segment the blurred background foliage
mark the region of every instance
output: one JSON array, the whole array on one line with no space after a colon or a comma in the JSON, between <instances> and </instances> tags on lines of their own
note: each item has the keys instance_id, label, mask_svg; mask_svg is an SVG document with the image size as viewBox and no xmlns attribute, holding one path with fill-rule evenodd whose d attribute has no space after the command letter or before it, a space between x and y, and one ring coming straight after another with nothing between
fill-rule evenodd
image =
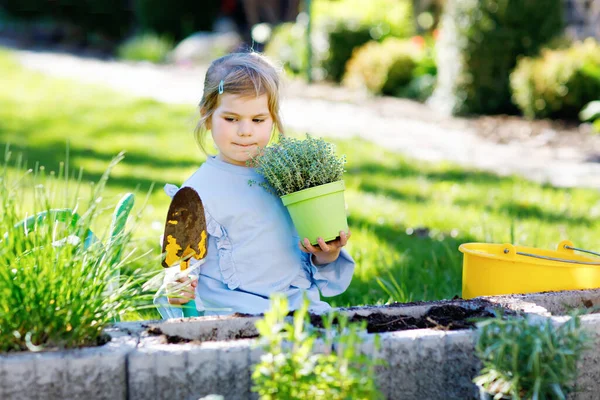
<instances>
[{"instance_id":1,"label":"blurred background foliage","mask_svg":"<svg viewBox=\"0 0 600 400\"><path fill-rule=\"evenodd\" d=\"M529 1L483 0L295 0L254 2L241 0L179 0L176 7L166 0L0 0L0 31L20 31L34 43L67 43L79 48L97 48L121 59L159 63L176 62L179 58L173 56L184 39L196 36L196 40L210 41L210 32L216 36L232 30L241 38L236 49L249 48L262 51L280 63L291 77L303 78L309 74L312 81L326 81L373 94L411 98L428 103L437 111L461 115L484 114L519 114L529 118L562 118L575 120L586 105L600 98L600 64L598 53L599 27L594 28L593 20L600 16L600 6L594 1L565 0ZM206 53L221 54L234 48L216 50L198 46ZM255 16L250 18L250 4L256 5ZM267 6L277 3L279 8L275 12ZM583 21L587 21L588 30L579 29ZM198 32L209 34L198 39ZM579 42L589 36L585 44Z\"/></svg>"}]
</instances>

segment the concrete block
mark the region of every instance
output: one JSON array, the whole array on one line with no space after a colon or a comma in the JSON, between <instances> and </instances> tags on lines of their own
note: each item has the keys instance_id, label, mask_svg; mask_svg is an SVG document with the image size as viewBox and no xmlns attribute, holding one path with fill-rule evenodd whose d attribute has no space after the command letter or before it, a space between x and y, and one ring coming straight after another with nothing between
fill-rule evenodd
<instances>
[{"instance_id":1,"label":"concrete block","mask_svg":"<svg viewBox=\"0 0 600 400\"><path fill-rule=\"evenodd\" d=\"M70 394L69 398L94 399L125 399L127 391L126 384L126 356L128 349L123 346L118 346L113 349L93 348L83 349L79 351L72 351L65 355L68 366L68 381Z\"/></svg>"},{"instance_id":2,"label":"concrete block","mask_svg":"<svg viewBox=\"0 0 600 400\"><path fill-rule=\"evenodd\" d=\"M420 330L419 335L416 340L417 354L418 363L415 366L419 398L432 400L439 399L447 399L446 393L448 390L445 379L444 361L446 356L444 343L446 331L424 330Z\"/></svg>"},{"instance_id":3,"label":"concrete block","mask_svg":"<svg viewBox=\"0 0 600 400\"><path fill-rule=\"evenodd\" d=\"M68 376L69 356L70 352L56 352L36 355L35 366L35 383L40 399L62 399L71 398L71 393Z\"/></svg>"},{"instance_id":4,"label":"concrete block","mask_svg":"<svg viewBox=\"0 0 600 400\"><path fill-rule=\"evenodd\" d=\"M388 364L381 372L382 379L388 382L388 387L382 388L387 399L392 400L396 399L400 400L419 399L419 388L417 382L419 373L418 368L419 361L417 350L416 341L417 335L413 332L407 331L405 332L395 332L387 334L382 334L382 353Z\"/></svg>"},{"instance_id":5,"label":"concrete block","mask_svg":"<svg viewBox=\"0 0 600 400\"><path fill-rule=\"evenodd\" d=\"M126 353L132 349L125 343L111 343L98 347L51 352L28 353L24 352L0 356L0 399L42 399L47 400L71 398L102 399L126 399Z\"/></svg>"},{"instance_id":6,"label":"concrete block","mask_svg":"<svg viewBox=\"0 0 600 400\"><path fill-rule=\"evenodd\" d=\"M265 352L262 347L258 345L258 341L254 341L250 346L249 351L249 371L250 379L256 364L260 363L261 357ZM257 393L251 391L249 396L250 400L258 400L259 397ZM251 388L252 386L252 380L251 382Z\"/></svg>"},{"instance_id":7,"label":"concrete block","mask_svg":"<svg viewBox=\"0 0 600 400\"><path fill-rule=\"evenodd\" d=\"M381 339L379 348L375 348L375 334L369 334L364 336L363 341L359 346L358 350L361 354L365 355L374 360L379 360L380 364L375 367L375 379L377 388L384 394L385 398L389 398L391 392L390 379L391 381L390 372L391 372L383 350L383 343Z\"/></svg>"},{"instance_id":8,"label":"concrete block","mask_svg":"<svg viewBox=\"0 0 600 400\"><path fill-rule=\"evenodd\" d=\"M255 322L263 318L261 317L249 316L245 317L223 316L210 316L191 319L175 319L149 324L150 331L156 334L162 334L173 337L177 337L189 340L208 341L223 341L250 338L258 336L258 332L255 326Z\"/></svg>"},{"instance_id":9,"label":"concrete block","mask_svg":"<svg viewBox=\"0 0 600 400\"><path fill-rule=\"evenodd\" d=\"M129 399L161 399L170 400L174 398L189 400L195 400L211 394L223 395L225 399L246 399L250 397L250 340L243 340L227 342L206 342L199 344L157 344L142 340L140 348L130 354L128 366L129 390Z\"/></svg>"},{"instance_id":10,"label":"concrete block","mask_svg":"<svg viewBox=\"0 0 600 400\"><path fill-rule=\"evenodd\" d=\"M37 399L39 395L38 389L35 383L35 366L36 354L17 353L5 356L0 356L0 398L6 400Z\"/></svg>"},{"instance_id":11,"label":"concrete block","mask_svg":"<svg viewBox=\"0 0 600 400\"><path fill-rule=\"evenodd\" d=\"M600 392L600 315L594 314L581 316L581 320L582 326L590 337L591 341L590 348L583 353L578 363L578 375L575 384L575 389L574 398L581 399L597 399Z\"/></svg>"},{"instance_id":12,"label":"concrete block","mask_svg":"<svg viewBox=\"0 0 600 400\"><path fill-rule=\"evenodd\" d=\"M219 361L219 354L222 348L216 343L207 343L199 346L194 346L189 349L186 354L187 370L188 382L190 390L190 394L196 399L212 394L221 394L223 388L219 386L223 383L219 380L219 369L225 368Z\"/></svg>"},{"instance_id":13,"label":"concrete block","mask_svg":"<svg viewBox=\"0 0 600 400\"><path fill-rule=\"evenodd\" d=\"M251 381L249 373L250 345L251 340L242 340L233 342L221 342L222 346L218 354L218 359L219 367L217 375L219 379L220 394L227 400L241 400L248 399L250 395Z\"/></svg>"},{"instance_id":14,"label":"concrete block","mask_svg":"<svg viewBox=\"0 0 600 400\"><path fill-rule=\"evenodd\" d=\"M477 332L470 330L464 330L462 331L450 331L444 336L445 358L443 363L444 373L444 384L447 389L446 399L463 399L474 398L479 394L476 385L471 381L479 372L481 368L481 363L475 353L475 345L477 338Z\"/></svg>"}]
</instances>

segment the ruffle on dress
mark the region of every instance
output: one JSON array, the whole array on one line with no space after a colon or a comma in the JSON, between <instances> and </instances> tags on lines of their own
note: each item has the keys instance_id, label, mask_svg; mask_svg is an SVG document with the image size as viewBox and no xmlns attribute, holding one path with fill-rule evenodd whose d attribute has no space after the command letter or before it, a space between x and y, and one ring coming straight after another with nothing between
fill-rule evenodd
<instances>
[{"instance_id":1,"label":"ruffle on dress","mask_svg":"<svg viewBox=\"0 0 600 400\"><path fill-rule=\"evenodd\" d=\"M225 228L216 222L205 208L205 215L207 226L207 230L209 235L215 238L218 255L219 268L223 277L223 282L227 285L230 290L234 290L240 286L240 282L236 272L235 264L232 253L232 244Z\"/></svg>"}]
</instances>

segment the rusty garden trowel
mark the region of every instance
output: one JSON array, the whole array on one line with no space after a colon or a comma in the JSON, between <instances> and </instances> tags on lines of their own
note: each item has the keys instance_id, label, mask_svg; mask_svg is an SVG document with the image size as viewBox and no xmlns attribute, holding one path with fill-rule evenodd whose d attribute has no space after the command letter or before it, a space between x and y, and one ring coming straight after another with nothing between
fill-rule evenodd
<instances>
[{"instance_id":1,"label":"rusty garden trowel","mask_svg":"<svg viewBox=\"0 0 600 400\"><path fill-rule=\"evenodd\" d=\"M183 187L173 196L167 215L164 232L162 248L162 253L166 255L162 263L163 267L168 268L179 264L180 271L187 271L192 257L198 260L204 259L207 251L207 234L204 207L198 194L193 188ZM194 317L199 315L194 301L192 300L182 306L184 317Z\"/></svg>"}]
</instances>

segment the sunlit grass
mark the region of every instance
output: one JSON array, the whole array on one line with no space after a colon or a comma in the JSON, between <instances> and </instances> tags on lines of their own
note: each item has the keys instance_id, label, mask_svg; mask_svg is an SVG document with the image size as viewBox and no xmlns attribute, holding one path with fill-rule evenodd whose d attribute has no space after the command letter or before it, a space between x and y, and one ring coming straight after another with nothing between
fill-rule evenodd
<instances>
[{"instance_id":1,"label":"sunlit grass","mask_svg":"<svg viewBox=\"0 0 600 400\"><path fill-rule=\"evenodd\" d=\"M562 239L570 239L579 247L598 250L596 235L600 210L600 196L596 190L556 188L526 181L517 177L500 177L490 173L470 170L446 163L433 164L415 161L360 139L335 140L339 154L347 155L346 198L352 237L347 247L357 262L357 269L349 289L341 295L327 300L338 306L384 303L393 300L429 300L461 296L461 256L457 247L464 242L507 242L544 248L554 248ZM136 207L140 220L132 240L136 247L151 251L151 256L134 264L146 270L161 270L158 262L159 244L169 199L161 190L165 183L181 184L205 159L193 141L195 105L187 107L166 105L149 100L129 97L97 87L46 77L21 69L5 54L0 56L0 74L4 88L0 93L0 144L11 142L15 152L22 151L30 164L37 160L49 170L56 170L69 142L71 170L85 167L84 180L97 180L105 164L119 151L126 150L126 157L114 170L106 189L106 198L116 198L129 190L144 194L155 183L145 208ZM377 277L391 283L395 279L398 295L392 296L377 281ZM158 316L150 312L129 318Z\"/></svg>"}]
</instances>

